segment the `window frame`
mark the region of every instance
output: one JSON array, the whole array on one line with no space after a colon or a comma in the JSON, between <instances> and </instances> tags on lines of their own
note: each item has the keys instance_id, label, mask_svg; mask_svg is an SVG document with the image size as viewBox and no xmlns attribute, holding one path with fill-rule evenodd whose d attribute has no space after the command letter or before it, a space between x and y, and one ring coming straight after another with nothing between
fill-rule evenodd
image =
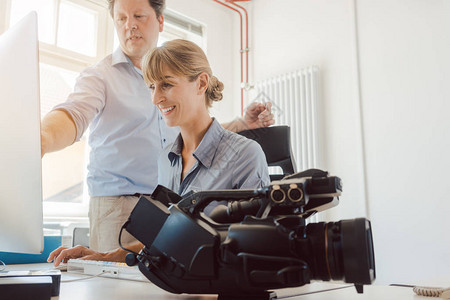
<instances>
[{"instance_id":1,"label":"window frame","mask_svg":"<svg viewBox=\"0 0 450 300\"><path fill-rule=\"evenodd\" d=\"M58 28L58 20L59 6L62 1L70 2L74 4L97 12L98 16L97 25L97 52L95 57L89 56L56 46L56 44L50 44L39 41L39 60L43 63L56 66L78 72L102 59L110 53L110 49L112 49L113 39L114 25L109 15L109 11L105 1L97 0L53 0L56 6L54 19L55 25L55 43L56 43ZM13 0L0 1L0 16L3 15L4 22L0 24L0 32L3 32L9 28L11 13L11 9Z\"/></svg>"},{"instance_id":2,"label":"window frame","mask_svg":"<svg viewBox=\"0 0 450 300\"><path fill-rule=\"evenodd\" d=\"M165 18L164 29L162 33L166 32L171 35L177 35L181 38L187 39L196 42L207 54L207 26L200 22L184 15L170 8L166 8L164 15Z\"/></svg>"},{"instance_id":3,"label":"window frame","mask_svg":"<svg viewBox=\"0 0 450 300\"><path fill-rule=\"evenodd\" d=\"M84 0L63 0L63 1L71 2L76 5L97 11L98 15L97 26L97 52L95 57L84 55L67 49L61 48L55 45L51 45L46 43L40 42L40 56L41 62L52 65L56 65L60 67L80 72L85 68L97 62L105 57L109 53L110 45L109 46L111 27L113 30L113 26L109 20L109 11L104 1ZM57 37L58 24L56 18L55 34ZM54 0L59 5L62 0ZM57 38L55 37L55 42Z\"/></svg>"}]
</instances>

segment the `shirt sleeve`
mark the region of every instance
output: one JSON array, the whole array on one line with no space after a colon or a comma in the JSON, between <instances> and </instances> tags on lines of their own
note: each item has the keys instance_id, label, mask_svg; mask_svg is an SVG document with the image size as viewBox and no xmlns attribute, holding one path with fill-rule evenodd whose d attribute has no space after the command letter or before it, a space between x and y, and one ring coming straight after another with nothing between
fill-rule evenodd
<instances>
[{"instance_id":1,"label":"shirt sleeve","mask_svg":"<svg viewBox=\"0 0 450 300\"><path fill-rule=\"evenodd\" d=\"M235 166L233 174L233 178L235 178L235 182L233 184L234 188L241 189L253 189L262 187L270 184L270 180L268 172L268 167L265 155L260 145L256 142L252 140L247 140L247 145L244 146L240 152L235 162Z\"/></svg>"},{"instance_id":2,"label":"shirt sleeve","mask_svg":"<svg viewBox=\"0 0 450 300\"><path fill-rule=\"evenodd\" d=\"M106 95L105 90L105 83L103 77L95 67L90 67L82 72L77 79L73 92L70 94L65 102L58 105L53 108L54 110L58 109L63 110L70 114L76 126L77 133L76 138L77 142L82 136L95 116L104 108Z\"/></svg>"}]
</instances>

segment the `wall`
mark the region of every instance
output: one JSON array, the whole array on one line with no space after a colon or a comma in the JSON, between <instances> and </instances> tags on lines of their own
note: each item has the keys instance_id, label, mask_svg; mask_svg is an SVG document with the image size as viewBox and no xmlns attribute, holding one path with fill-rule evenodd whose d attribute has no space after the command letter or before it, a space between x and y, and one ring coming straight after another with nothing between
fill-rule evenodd
<instances>
[{"instance_id":1,"label":"wall","mask_svg":"<svg viewBox=\"0 0 450 300\"><path fill-rule=\"evenodd\" d=\"M254 0L252 4L252 46L254 50L254 76L256 80L311 65L317 65L321 71L322 100L319 106L322 160L321 167L342 178L344 183L344 190L340 205L325 212L323 218L334 220L367 216L372 220L377 268L377 284L414 282L449 274L450 258L450 235L445 231L449 227L450 203L447 199L450 189L446 175L450 166L450 158L446 155L450 145L449 121L450 77L450 34L450 2L441 0L379 0L375 1L361 0Z\"/></svg>"},{"instance_id":2,"label":"wall","mask_svg":"<svg viewBox=\"0 0 450 300\"><path fill-rule=\"evenodd\" d=\"M423 277L429 277L450 274L450 236L448 232L450 211L450 185L448 181L450 138L448 111L450 113L450 33L450 2L437 0L420 1L416 0L358 1L358 17L361 66L361 93L366 151L369 211L373 220L377 222L375 229L378 247L378 265L382 276L392 277L392 281L408 281Z\"/></svg>"},{"instance_id":3,"label":"wall","mask_svg":"<svg viewBox=\"0 0 450 300\"><path fill-rule=\"evenodd\" d=\"M239 20L236 13L217 3L211 0L197 0L193 1L179 0L167 0L166 3L167 8L172 9L183 15L188 16L205 25L207 29L207 55L213 72L225 85L223 100L214 104L210 111L220 122L230 121L240 113L240 94L239 90L240 78L240 71L238 62L239 56Z\"/></svg>"},{"instance_id":4,"label":"wall","mask_svg":"<svg viewBox=\"0 0 450 300\"><path fill-rule=\"evenodd\" d=\"M344 184L344 194L340 205L334 209L341 217L349 218L365 214L364 191L363 171L362 166L360 121L357 109L356 73L355 68L353 17L351 8L346 0L327 1L321 0L310 1L306 0L258 0L253 2L252 15L252 42L254 74L253 79L257 81L274 75L281 74L312 65L318 66L321 73L321 102L318 106L320 117L319 129L322 158L319 166L340 177Z\"/></svg>"}]
</instances>

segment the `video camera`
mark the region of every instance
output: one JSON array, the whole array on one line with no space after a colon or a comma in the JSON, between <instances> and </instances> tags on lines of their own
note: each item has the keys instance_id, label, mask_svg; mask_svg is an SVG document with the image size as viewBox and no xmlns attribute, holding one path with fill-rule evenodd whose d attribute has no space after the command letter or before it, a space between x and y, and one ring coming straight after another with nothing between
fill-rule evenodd
<instances>
[{"instance_id":1,"label":"video camera","mask_svg":"<svg viewBox=\"0 0 450 300\"><path fill-rule=\"evenodd\" d=\"M306 285L313 280L340 280L354 284L358 292L363 293L363 284L371 284L375 277L375 265L370 221L364 218L334 222L306 223L305 219L315 213L336 205L342 190L341 180L321 170L312 169L272 182L268 187L252 190L226 190L191 192L182 197L159 185L149 200L142 196L123 228L145 245L141 252L127 255L127 265L138 264L140 271L152 282L161 288L172 293L218 294L220 299L273 299L274 293L269 290ZM221 201L226 200L228 205L218 205L208 217L201 211L213 200Z\"/></svg>"}]
</instances>

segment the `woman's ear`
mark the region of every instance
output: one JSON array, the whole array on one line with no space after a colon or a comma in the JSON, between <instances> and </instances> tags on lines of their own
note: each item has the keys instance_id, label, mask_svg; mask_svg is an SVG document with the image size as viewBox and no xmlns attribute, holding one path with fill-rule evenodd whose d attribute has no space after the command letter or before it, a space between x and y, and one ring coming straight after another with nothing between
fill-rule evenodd
<instances>
[{"instance_id":1,"label":"woman's ear","mask_svg":"<svg viewBox=\"0 0 450 300\"><path fill-rule=\"evenodd\" d=\"M209 80L209 76L207 73L203 72L198 76L197 80L198 86L198 94L200 95L205 93L207 88L208 88Z\"/></svg>"}]
</instances>

